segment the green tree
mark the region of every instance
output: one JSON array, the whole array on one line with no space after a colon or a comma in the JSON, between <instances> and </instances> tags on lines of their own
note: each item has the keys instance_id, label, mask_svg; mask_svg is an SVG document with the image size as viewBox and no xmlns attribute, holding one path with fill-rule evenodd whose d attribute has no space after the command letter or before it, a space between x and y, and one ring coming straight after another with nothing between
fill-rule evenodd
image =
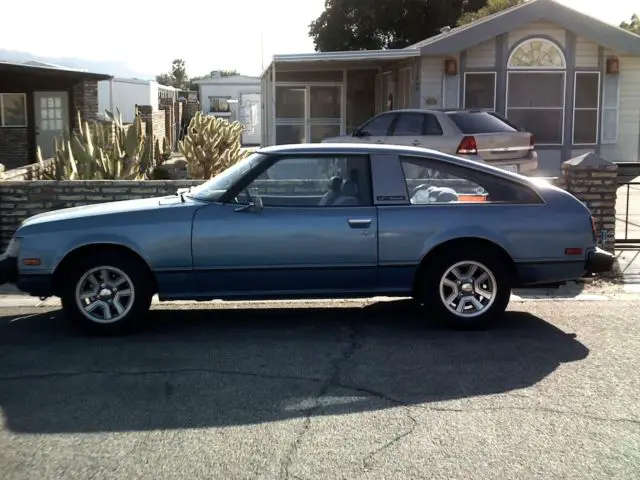
<instances>
[{"instance_id":1,"label":"green tree","mask_svg":"<svg viewBox=\"0 0 640 480\"><path fill-rule=\"evenodd\" d=\"M485 6L477 10L464 13L459 19L456 26L459 26L467 24L485 17L502 11L509 8L525 3L528 0L488 0Z\"/></svg>"},{"instance_id":2,"label":"green tree","mask_svg":"<svg viewBox=\"0 0 640 480\"><path fill-rule=\"evenodd\" d=\"M478 10L486 4L486 0L325 0L325 11L309 25L309 35L313 39L316 51L339 51L402 48L439 33L440 29L446 26L453 26L464 13Z\"/></svg>"},{"instance_id":3,"label":"green tree","mask_svg":"<svg viewBox=\"0 0 640 480\"><path fill-rule=\"evenodd\" d=\"M640 35L640 19L638 15L637 14L633 14L629 23L625 22L620 23L620 28L622 28L638 35Z\"/></svg>"},{"instance_id":4,"label":"green tree","mask_svg":"<svg viewBox=\"0 0 640 480\"><path fill-rule=\"evenodd\" d=\"M162 84L172 86L178 88L186 88L188 85L188 77L186 73L186 65L184 60L180 59L174 59L172 63L170 72L161 74L156 76L156 81Z\"/></svg>"}]
</instances>

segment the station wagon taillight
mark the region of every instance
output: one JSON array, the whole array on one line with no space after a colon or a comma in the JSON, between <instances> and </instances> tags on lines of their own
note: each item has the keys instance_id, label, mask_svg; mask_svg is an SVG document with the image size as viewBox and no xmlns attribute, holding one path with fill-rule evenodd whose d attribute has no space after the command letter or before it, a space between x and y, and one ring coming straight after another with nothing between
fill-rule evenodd
<instances>
[{"instance_id":1,"label":"station wagon taillight","mask_svg":"<svg viewBox=\"0 0 640 480\"><path fill-rule=\"evenodd\" d=\"M475 155L478 153L477 148L477 144L474 136L465 136L461 141L457 150L457 154L466 155Z\"/></svg>"},{"instance_id":2,"label":"station wagon taillight","mask_svg":"<svg viewBox=\"0 0 640 480\"><path fill-rule=\"evenodd\" d=\"M530 150L533 150L535 145L534 135L532 133L530 136L530 142L529 144Z\"/></svg>"}]
</instances>

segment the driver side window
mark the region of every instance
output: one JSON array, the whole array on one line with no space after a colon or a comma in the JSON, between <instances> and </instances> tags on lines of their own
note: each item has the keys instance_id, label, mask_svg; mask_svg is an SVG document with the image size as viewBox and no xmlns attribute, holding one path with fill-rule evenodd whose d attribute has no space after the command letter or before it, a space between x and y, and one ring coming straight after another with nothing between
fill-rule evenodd
<instances>
[{"instance_id":1,"label":"driver side window","mask_svg":"<svg viewBox=\"0 0 640 480\"><path fill-rule=\"evenodd\" d=\"M313 207L368 206L372 204L371 197L369 162L368 156L341 156L295 155L279 159L249 184L243 193L238 194L238 202L247 203L251 198L259 195L264 207Z\"/></svg>"}]
</instances>

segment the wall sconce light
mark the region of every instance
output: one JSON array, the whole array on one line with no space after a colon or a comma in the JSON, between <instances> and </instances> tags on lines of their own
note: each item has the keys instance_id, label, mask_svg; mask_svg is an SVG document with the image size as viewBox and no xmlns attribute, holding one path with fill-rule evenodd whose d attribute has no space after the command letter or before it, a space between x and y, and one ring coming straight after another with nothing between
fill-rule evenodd
<instances>
[{"instance_id":1,"label":"wall sconce light","mask_svg":"<svg viewBox=\"0 0 640 480\"><path fill-rule=\"evenodd\" d=\"M457 75L458 73L458 68L457 59L453 58L448 58L446 59L445 60L445 74L450 75Z\"/></svg>"},{"instance_id":2,"label":"wall sconce light","mask_svg":"<svg viewBox=\"0 0 640 480\"><path fill-rule=\"evenodd\" d=\"M619 59L616 57L608 57L606 60L606 72L607 74L616 75L620 73Z\"/></svg>"}]
</instances>

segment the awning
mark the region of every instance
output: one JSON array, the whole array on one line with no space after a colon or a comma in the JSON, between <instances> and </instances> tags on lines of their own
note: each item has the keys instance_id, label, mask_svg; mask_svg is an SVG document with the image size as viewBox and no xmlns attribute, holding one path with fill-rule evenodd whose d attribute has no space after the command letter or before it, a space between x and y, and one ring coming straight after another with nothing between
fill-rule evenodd
<instances>
[{"instance_id":1,"label":"awning","mask_svg":"<svg viewBox=\"0 0 640 480\"><path fill-rule=\"evenodd\" d=\"M261 77L275 64L276 70L285 71L292 71L310 69L314 67L321 66L324 68L331 67L337 69L349 68L355 64L359 67L376 67L390 61L403 60L418 57L421 55L419 48L413 49L408 49L378 50L368 50L333 52L321 52L302 54L296 54L274 55L272 62L262 74Z\"/></svg>"}]
</instances>

